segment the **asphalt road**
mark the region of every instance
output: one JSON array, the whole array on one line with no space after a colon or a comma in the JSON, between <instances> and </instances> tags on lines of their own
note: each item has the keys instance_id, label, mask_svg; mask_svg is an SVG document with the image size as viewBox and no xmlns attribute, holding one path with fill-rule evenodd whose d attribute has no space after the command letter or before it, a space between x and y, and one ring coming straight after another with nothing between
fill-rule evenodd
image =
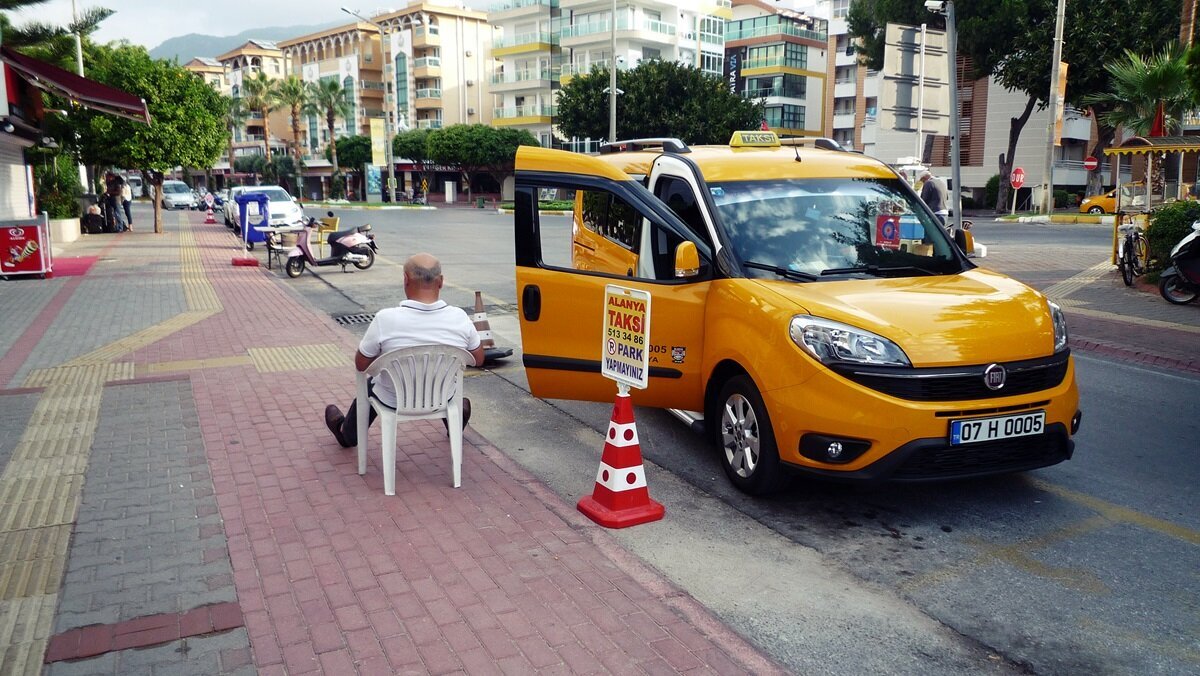
<instances>
[{"instance_id":1,"label":"asphalt road","mask_svg":"<svg viewBox=\"0 0 1200 676\"><path fill-rule=\"evenodd\" d=\"M1200 433L1195 397L1200 379L1079 353L1075 356L1084 420L1072 461L1023 475L942 484L867 488L799 479L771 499L752 499L731 488L707 442L662 411L638 409L638 427L652 495L668 509L665 520L613 533L623 544L797 673L902 673L1175 674L1200 672L1200 503L1194 450ZM535 399L529 396L519 358L519 328L515 311L511 217L482 211L343 212L343 224L374 223L383 256L372 270L343 274L334 266L296 280L279 277L333 316L373 311L396 302L401 293L399 264L414 251L427 250L441 258L448 281L444 296L450 303L471 306L475 289L483 292L496 342L518 349L517 356L489 370L472 372L467 390L476 406L471 426L570 502L590 493L611 406ZM1039 242L1051 253L1081 249L1101 256L1109 241L1106 228L996 223L976 219L976 236L998 252L1016 242ZM1042 269L1016 267L1011 273L1040 286L1075 273L1052 260ZM569 222L553 217L546 226L565 234Z\"/></svg>"}]
</instances>

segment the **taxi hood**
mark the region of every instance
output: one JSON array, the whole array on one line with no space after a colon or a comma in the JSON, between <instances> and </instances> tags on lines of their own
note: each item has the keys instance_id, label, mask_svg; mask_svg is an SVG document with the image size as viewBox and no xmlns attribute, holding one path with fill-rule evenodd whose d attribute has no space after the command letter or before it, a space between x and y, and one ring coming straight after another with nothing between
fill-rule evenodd
<instances>
[{"instance_id":1,"label":"taxi hood","mask_svg":"<svg viewBox=\"0 0 1200 676\"><path fill-rule=\"evenodd\" d=\"M919 277L857 279L800 283L762 279L756 281L794 307L796 314L806 313L869 330L897 343L916 367L933 367L1009 361L1048 356L1053 353L1054 331L1047 302L1040 293L1007 276L978 268L957 274Z\"/></svg>"}]
</instances>

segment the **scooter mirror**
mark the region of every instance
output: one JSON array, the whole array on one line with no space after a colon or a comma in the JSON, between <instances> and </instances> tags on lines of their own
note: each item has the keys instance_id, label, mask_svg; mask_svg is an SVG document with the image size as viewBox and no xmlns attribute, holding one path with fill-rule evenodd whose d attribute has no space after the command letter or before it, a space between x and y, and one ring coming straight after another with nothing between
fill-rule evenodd
<instances>
[{"instance_id":1,"label":"scooter mirror","mask_svg":"<svg viewBox=\"0 0 1200 676\"><path fill-rule=\"evenodd\" d=\"M334 217L334 213L332 211L328 211L327 214L328 217L332 218Z\"/></svg>"}]
</instances>

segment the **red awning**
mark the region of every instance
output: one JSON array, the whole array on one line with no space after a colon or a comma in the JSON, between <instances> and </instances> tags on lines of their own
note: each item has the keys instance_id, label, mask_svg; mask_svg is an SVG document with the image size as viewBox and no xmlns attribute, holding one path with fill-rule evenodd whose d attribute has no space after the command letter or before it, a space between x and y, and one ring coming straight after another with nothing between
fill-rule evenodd
<instances>
[{"instance_id":1,"label":"red awning","mask_svg":"<svg viewBox=\"0 0 1200 676\"><path fill-rule=\"evenodd\" d=\"M0 60L17 70L35 86L42 90L63 96L73 101L100 111L150 124L151 118L144 100L138 97L112 87L90 80L50 64L19 53L0 45Z\"/></svg>"}]
</instances>

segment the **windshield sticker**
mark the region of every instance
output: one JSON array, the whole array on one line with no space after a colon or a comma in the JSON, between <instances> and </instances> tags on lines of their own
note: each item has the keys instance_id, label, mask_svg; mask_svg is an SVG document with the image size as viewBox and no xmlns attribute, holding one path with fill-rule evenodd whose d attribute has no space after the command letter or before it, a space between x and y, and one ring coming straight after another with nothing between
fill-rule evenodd
<instances>
[{"instance_id":1,"label":"windshield sticker","mask_svg":"<svg viewBox=\"0 0 1200 676\"><path fill-rule=\"evenodd\" d=\"M723 197L725 193L723 188L719 186L711 186L710 191L711 195L715 197Z\"/></svg>"},{"instance_id":2,"label":"windshield sticker","mask_svg":"<svg viewBox=\"0 0 1200 676\"><path fill-rule=\"evenodd\" d=\"M901 230L900 216L890 215L880 215L876 217L875 240L875 244L882 248L895 250L900 248Z\"/></svg>"},{"instance_id":3,"label":"windshield sticker","mask_svg":"<svg viewBox=\"0 0 1200 676\"><path fill-rule=\"evenodd\" d=\"M684 363L686 356L686 346L671 346L671 358L673 363L678 364Z\"/></svg>"}]
</instances>

